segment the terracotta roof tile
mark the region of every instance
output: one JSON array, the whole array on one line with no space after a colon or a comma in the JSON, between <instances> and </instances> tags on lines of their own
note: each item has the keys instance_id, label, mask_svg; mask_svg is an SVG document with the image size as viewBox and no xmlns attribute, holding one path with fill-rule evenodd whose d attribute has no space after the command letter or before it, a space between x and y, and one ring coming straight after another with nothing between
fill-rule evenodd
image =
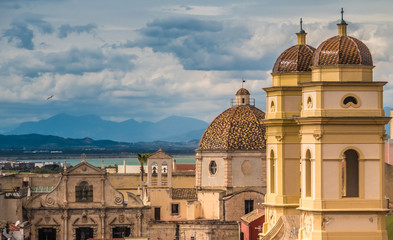
<instances>
[{"instance_id":1,"label":"terracotta roof tile","mask_svg":"<svg viewBox=\"0 0 393 240\"><path fill-rule=\"evenodd\" d=\"M249 91L248 90L244 88L240 88L236 93L236 95L250 95Z\"/></svg>"},{"instance_id":2,"label":"terracotta roof tile","mask_svg":"<svg viewBox=\"0 0 393 240\"><path fill-rule=\"evenodd\" d=\"M260 121L266 116L264 112L253 106L248 105L246 106L233 106L222 113L214 119L204 133L200 141L198 149L203 150L260 150L265 148L266 142L264 137L265 135L265 128Z\"/></svg>"},{"instance_id":3,"label":"terracotta roof tile","mask_svg":"<svg viewBox=\"0 0 393 240\"><path fill-rule=\"evenodd\" d=\"M195 164L176 164L176 171L195 171Z\"/></svg>"},{"instance_id":4,"label":"terracotta roof tile","mask_svg":"<svg viewBox=\"0 0 393 240\"><path fill-rule=\"evenodd\" d=\"M173 188L172 191L172 199L197 199L196 189L194 188Z\"/></svg>"},{"instance_id":5,"label":"terracotta roof tile","mask_svg":"<svg viewBox=\"0 0 393 240\"><path fill-rule=\"evenodd\" d=\"M304 72L311 71L310 67L312 62L312 57L315 50L312 46L306 45L294 45L283 52L277 59L274 65L272 73L293 72Z\"/></svg>"},{"instance_id":6,"label":"terracotta roof tile","mask_svg":"<svg viewBox=\"0 0 393 240\"><path fill-rule=\"evenodd\" d=\"M321 43L315 52L313 59L313 66L326 65L349 64L364 65L373 66L372 56L368 48L364 43L357 39L349 36L335 36Z\"/></svg>"},{"instance_id":7,"label":"terracotta roof tile","mask_svg":"<svg viewBox=\"0 0 393 240\"><path fill-rule=\"evenodd\" d=\"M258 219L263 216L264 216L265 211L263 210L265 209L256 209L252 211L245 215L241 217L241 221L242 220L247 223L250 223Z\"/></svg>"}]
</instances>

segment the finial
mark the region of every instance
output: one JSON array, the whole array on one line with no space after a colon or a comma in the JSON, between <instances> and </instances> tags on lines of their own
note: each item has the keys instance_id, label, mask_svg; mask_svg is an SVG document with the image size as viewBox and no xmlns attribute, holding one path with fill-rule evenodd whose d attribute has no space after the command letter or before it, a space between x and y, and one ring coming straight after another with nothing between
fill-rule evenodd
<instances>
[{"instance_id":1,"label":"finial","mask_svg":"<svg viewBox=\"0 0 393 240\"><path fill-rule=\"evenodd\" d=\"M161 152L162 151L162 147L160 146L159 145L159 150L157 151Z\"/></svg>"},{"instance_id":2,"label":"finial","mask_svg":"<svg viewBox=\"0 0 393 240\"><path fill-rule=\"evenodd\" d=\"M67 169L66 161L65 159L63 167L64 171L68 170Z\"/></svg>"},{"instance_id":3,"label":"finial","mask_svg":"<svg viewBox=\"0 0 393 240\"><path fill-rule=\"evenodd\" d=\"M302 22L303 24L302 18L300 18L300 29L299 33L305 33L305 32L302 27Z\"/></svg>"},{"instance_id":4,"label":"finial","mask_svg":"<svg viewBox=\"0 0 393 240\"><path fill-rule=\"evenodd\" d=\"M342 7L341 9L341 20L339 24L346 24L346 23L343 17L344 11Z\"/></svg>"},{"instance_id":5,"label":"finial","mask_svg":"<svg viewBox=\"0 0 393 240\"><path fill-rule=\"evenodd\" d=\"M104 163L104 160L101 160L101 169L105 170L103 169L105 169Z\"/></svg>"},{"instance_id":6,"label":"finial","mask_svg":"<svg viewBox=\"0 0 393 240\"><path fill-rule=\"evenodd\" d=\"M245 79L242 77L242 88L244 88Z\"/></svg>"}]
</instances>

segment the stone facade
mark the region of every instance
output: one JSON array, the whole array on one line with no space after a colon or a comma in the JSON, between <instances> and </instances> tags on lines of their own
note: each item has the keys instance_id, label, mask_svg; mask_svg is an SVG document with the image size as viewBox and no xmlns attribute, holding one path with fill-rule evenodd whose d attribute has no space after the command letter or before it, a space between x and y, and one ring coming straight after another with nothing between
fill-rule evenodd
<instances>
[{"instance_id":1,"label":"stone facade","mask_svg":"<svg viewBox=\"0 0 393 240\"><path fill-rule=\"evenodd\" d=\"M143 205L142 201L134 194L128 192L128 202L126 203L122 194L115 189L110 183L107 177L105 170L95 167L83 160L80 164L72 168L65 170L61 176L56 186L51 192L43 194L38 194L28 199L25 205L27 220L31 222L32 226L31 231L32 239L40 239L46 237L65 240L74 239L83 239L88 237L101 238L110 238L120 236L148 236L147 226L150 219L150 208Z\"/></svg>"}]
</instances>

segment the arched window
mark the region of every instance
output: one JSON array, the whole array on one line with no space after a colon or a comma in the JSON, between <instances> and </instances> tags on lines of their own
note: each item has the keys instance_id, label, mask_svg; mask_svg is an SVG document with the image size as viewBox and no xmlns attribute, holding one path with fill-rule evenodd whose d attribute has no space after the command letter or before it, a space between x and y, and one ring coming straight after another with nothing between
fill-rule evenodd
<instances>
[{"instance_id":1,"label":"arched window","mask_svg":"<svg viewBox=\"0 0 393 240\"><path fill-rule=\"evenodd\" d=\"M313 107L312 98L309 96L307 100L307 108L312 108Z\"/></svg>"},{"instance_id":2,"label":"arched window","mask_svg":"<svg viewBox=\"0 0 393 240\"><path fill-rule=\"evenodd\" d=\"M276 169L275 158L274 152L275 151L271 150L269 162L270 168L270 193L275 193L275 173Z\"/></svg>"},{"instance_id":3,"label":"arched window","mask_svg":"<svg viewBox=\"0 0 393 240\"><path fill-rule=\"evenodd\" d=\"M342 187L343 185L342 193L343 197L359 197L359 158L358 154L355 150L349 149L349 150L345 151L342 157Z\"/></svg>"},{"instance_id":4,"label":"arched window","mask_svg":"<svg viewBox=\"0 0 393 240\"><path fill-rule=\"evenodd\" d=\"M88 184L86 181L82 181L80 184L75 187L75 190L76 202L92 202L93 200L93 186Z\"/></svg>"},{"instance_id":5,"label":"arched window","mask_svg":"<svg viewBox=\"0 0 393 240\"><path fill-rule=\"evenodd\" d=\"M155 161L152 165L152 175L156 176L158 172L158 165Z\"/></svg>"},{"instance_id":6,"label":"arched window","mask_svg":"<svg viewBox=\"0 0 393 240\"><path fill-rule=\"evenodd\" d=\"M165 162L163 162L161 166L162 171L161 169L162 173L162 174L166 175L168 171L168 164Z\"/></svg>"},{"instance_id":7,"label":"arched window","mask_svg":"<svg viewBox=\"0 0 393 240\"><path fill-rule=\"evenodd\" d=\"M270 111L273 112L277 111L276 110L275 107L275 105L274 101L271 101L270 107Z\"/></svg>"},{"instance_id":8,"label":"arched window","mask_svg":"<svg viewBox=\"0 0 393 240\"><path fill-rule=\"evenodd\" d=\"M311 154L309 150L307 150L305 160L305 193L306 197L311 197L312 195L312 188L311 183L312 185L311 174Z\"/></svg>"}]
</instances>

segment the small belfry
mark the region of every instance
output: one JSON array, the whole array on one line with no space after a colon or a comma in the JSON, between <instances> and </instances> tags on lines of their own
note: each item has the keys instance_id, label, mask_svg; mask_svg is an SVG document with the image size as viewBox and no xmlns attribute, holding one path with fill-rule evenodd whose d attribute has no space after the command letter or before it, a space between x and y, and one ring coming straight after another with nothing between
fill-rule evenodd
<instances>
[{"instance_id":1,"label":"small belfry","mask_svg":"<svg viewBox=\"0 0 393 240\"><path fill-rule=\"evenodd\" d=\"M347 35L347 24L344 20L342 8L341 20L338 24L338 35L330 38L320 44L312 55L310 69L306 78L290 78L284 79L294 87L286 89L296 89L296 97L292 95L292 103L297 99L301 101L298 113L284 104L289 104L287 91L283 88L283 72L275 71L285 64L276 63L273 72L273 87L264 89L267 93L267 116L264 122L267 128L267 145L268 173L267 184L270 188L266 197L266 221L261 239L273 239L279 232L283 233L282 239L288 239L285 229L298 229L297 239L388 239L385 227L387 204L385 199L384 174L384 142L385 134L384 125L391 119L384 116L383 103L383 87L387 82L373 82L373 63L371 53L365 44L356 38ZM291 156L295 159L296 154L298 159L291 164ZM293 183L287 184L288 178L292 179ZM272 107L275 100L277 102L273 111ZM291 204L295 207L289 212ZM294 182L300 182L300 184L295 186ZM292 190L294 195L287 194ZM295 134L299 138L295 141ZM281 55L277 61L282 60Z\"/></svg>"}]
</instances>

